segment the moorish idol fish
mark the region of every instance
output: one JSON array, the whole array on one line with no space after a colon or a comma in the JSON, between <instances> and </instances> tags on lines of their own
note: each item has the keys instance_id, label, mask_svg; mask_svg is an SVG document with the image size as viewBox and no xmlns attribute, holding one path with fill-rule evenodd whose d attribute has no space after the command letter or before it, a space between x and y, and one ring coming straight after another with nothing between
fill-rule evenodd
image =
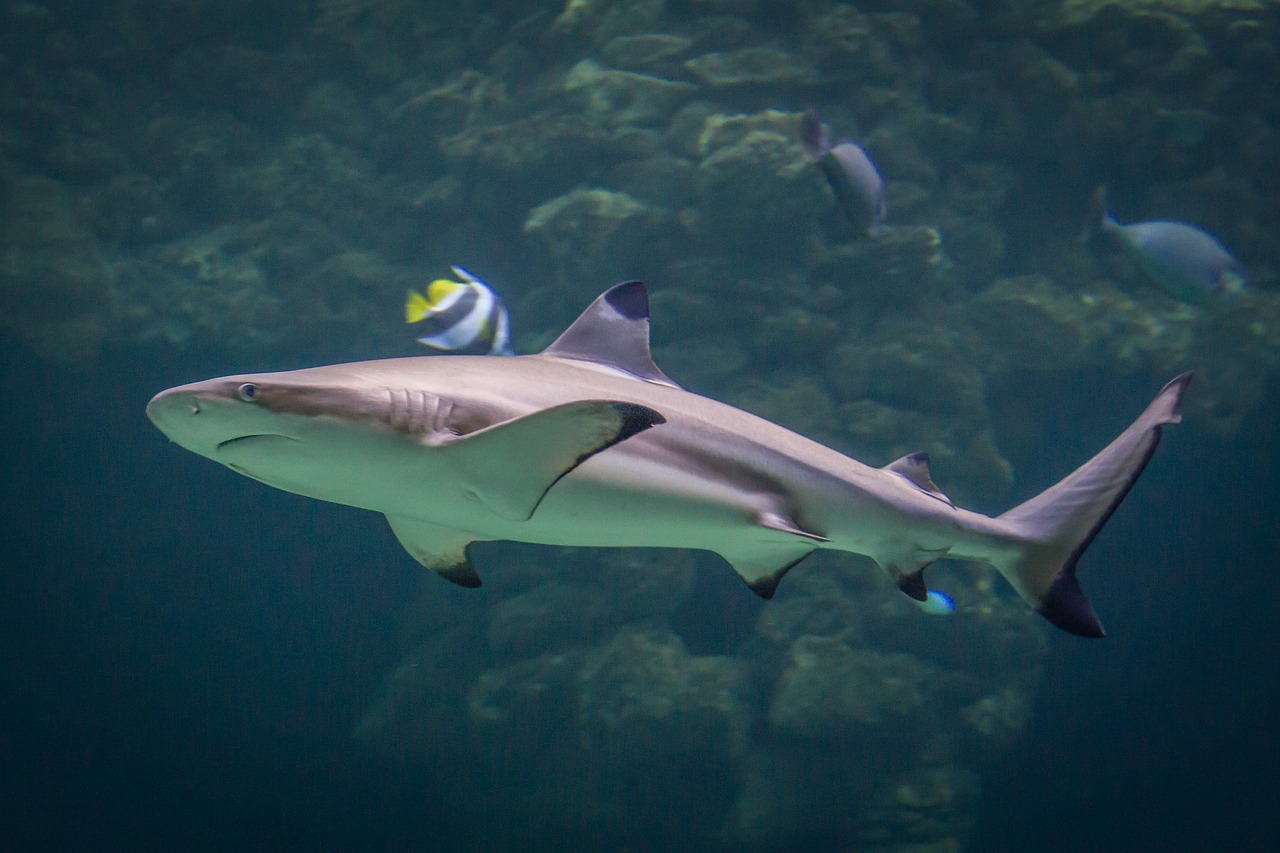
<instances>
[{"instance_id":1,"label":"moorish idol fish","mask_svg":"<svg viewBox=\"0 0 1280 853\"><path fill-rule=\"evenodd\" d=\"M430 283L424 294L408 290L405 306L406 323L419 324L423 333L417 340L423 344L455 354L476 355L512 355L509 346L509 315L499 296L486 284L464 269L453 265L452 270L461 281L438 279Z\"/></svg>"}]
</instances>

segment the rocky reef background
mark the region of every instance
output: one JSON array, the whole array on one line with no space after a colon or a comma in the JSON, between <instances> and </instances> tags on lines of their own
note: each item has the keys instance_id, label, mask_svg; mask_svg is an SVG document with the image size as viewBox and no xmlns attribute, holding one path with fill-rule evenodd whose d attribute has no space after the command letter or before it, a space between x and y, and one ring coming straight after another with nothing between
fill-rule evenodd
<instances>
[{"instance_id":1,"label":"rocky reef background","mask_svg":"<svg viewBox=\"0 0 1280 853\"><path fill-rule=\"evenodd\" d=\"M411 3L400 0L7 2L0 25L0 327L15 357L101 379L132 358L187 365L203 378L194 355L244 370L416 353L399 308L403 293L462 264L495 286L510 306L518 351L543 347L606 285L634 277L650 282L656 361L684 386L747 408L874 464L928 449L937 479L957 502L992 511L1036 490L1036 448L1069 411L1103 436L1174 372L1198 369L1188 422L1223 442L1274 401L1280 354L1280 7L1271 2L911 0L860 3L685 0ZM449 848L958 850L978 817L984 785L1024 732L1039 689L1046 631L988 570L947 564L936 580L959 604L951 619L925 617L860 560L811 557L767 606L752 599L714 558L680 553L490 547L483 595L459 598L430 577L396 619L396 664L349 722L359 745L445 801L420 804L448 826ZM1218 235L1247 266L1251 289L1211 309L1188 308L1154 288L1114 250L1079 240L1093 187L1107 183L1119 218L1191 220ZM868 150L888 181L889 230L874 241L856 234L796 141L799 113L807 104Z\"/></svg>"}]
</instances>

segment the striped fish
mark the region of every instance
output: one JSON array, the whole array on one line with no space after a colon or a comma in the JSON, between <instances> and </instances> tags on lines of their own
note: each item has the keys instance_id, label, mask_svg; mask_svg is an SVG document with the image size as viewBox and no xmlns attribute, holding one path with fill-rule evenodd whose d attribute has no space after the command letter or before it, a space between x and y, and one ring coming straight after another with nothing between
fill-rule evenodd
<instances>
[{"instance_id":1,"label":"striped fish","mask_svg":"<svg viewBox=\"0 0 1280 853\"><path fill-rule=\"evenodd\" d=\"M461 281L439 279L431 282L424 295L412 290L408 292L405 305L406 323L419 324L423 334L416 340L428 346L459 355L514 355L509 348L509 315L500 297L486 284L463 268L452 266L452 271Z\"/></svg>"}]
</instances>

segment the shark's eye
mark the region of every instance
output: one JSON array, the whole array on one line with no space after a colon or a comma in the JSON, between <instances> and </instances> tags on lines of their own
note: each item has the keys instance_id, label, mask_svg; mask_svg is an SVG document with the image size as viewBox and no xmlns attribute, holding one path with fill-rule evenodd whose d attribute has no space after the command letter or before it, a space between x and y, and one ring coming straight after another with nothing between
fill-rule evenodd
<instances>
[{"instance_id":1,"label":"shark's eye","mask_svg":"<svg viewBox=\"0 0 1280 853\"><path fill-rule=\"evenodd\" d=\"M238 387L238 395L240 399L246 402L254 402L258 399L259 393L259 389L257 385L253 383L244 383Z\"/></svg>"}]
</instances>

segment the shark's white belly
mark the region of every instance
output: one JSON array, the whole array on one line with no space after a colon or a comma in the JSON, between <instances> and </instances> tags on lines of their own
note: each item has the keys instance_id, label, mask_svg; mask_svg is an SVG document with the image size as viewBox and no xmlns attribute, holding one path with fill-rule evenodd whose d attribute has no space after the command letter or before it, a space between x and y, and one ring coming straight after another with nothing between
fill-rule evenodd
<instances>
[{"instance_id":1,"label":"shark's white belly","mask_svg":"<svg viewBox=\"0 0 1280 853\"><path fill-rule=\"evenodd\" d=\"M515 518L496 513L486 500L485 485L450 466L445 454L427 452L397 434L365 430L345 437L341 455L325 449L334 443L316 442L316 450L281 439L249 440L218 457L225 464L275 487L322 500L363 508L466 533L474 540L503 540L585 547L674 547L711 550L726 556L742 571L742 562L774 555L775 562L822 547L868 555L884 563L925 552L984 557L991 552L990 519L952 507L899 482L894 476L847 459L848 469L836 474L803 464L783 451L725 433L691 439L697 430L672 433L670 424L632 438L585 460L548 489L530 516ZM758 519L770 513L789 521L812 537L760 524Z\"/></svg>"}]
</instances>

